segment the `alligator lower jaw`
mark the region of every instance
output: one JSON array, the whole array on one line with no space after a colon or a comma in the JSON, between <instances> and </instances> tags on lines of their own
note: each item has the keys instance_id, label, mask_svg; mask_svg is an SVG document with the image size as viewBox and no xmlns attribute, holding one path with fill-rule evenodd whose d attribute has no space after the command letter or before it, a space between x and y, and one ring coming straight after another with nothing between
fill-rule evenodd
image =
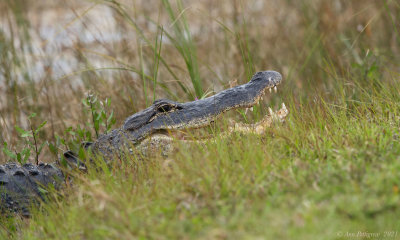
<instances>
[{"instance_id":1,"label":"alligator lower jaw","mask_svg":"<svg viewBox=\"0 0 400 240\"><path fill-rule=\"evenodd\" d=\"M135 146L135 150L142 156L148 157L155 156L160 153L165 157L169 156L173 150L173 142L186 143L198 143L203 144L214 141L216 139L225 138L235 133L246 134L255 134L260 135L266 132L267 129L271 127L275 123L281 123L285 121L287 116L289 112L284 103L283 103L280 109L274 112L270 107L269 109L269 113L263 117L260 121L253 124L240 123L232 121L231 120L227 131L223 131L219 137L194 138L193 134L187 139L181 136L176 135L177 131L159 131L154 133L144 140ZM133 152L132 147L129 151Z\"/></svg>"}]
</instances>

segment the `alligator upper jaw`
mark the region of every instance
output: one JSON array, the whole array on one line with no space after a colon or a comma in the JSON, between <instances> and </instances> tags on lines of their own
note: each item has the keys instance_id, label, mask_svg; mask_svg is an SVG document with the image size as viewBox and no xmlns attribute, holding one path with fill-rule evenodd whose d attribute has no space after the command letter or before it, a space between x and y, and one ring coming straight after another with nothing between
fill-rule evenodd
<instances>
[{"instance_id":1,"label":"alligator upper jaw","mask_svg":"<svg viewBox=\"0 0 400 240\"><path fill-rule=\"evenodd\" d=\"M257 72L248 83L222 91L210 97L200 100L184 103L180 105L181 109L160 117L155 122L149 124L155 129L183 129L203 127L209 125L217 117L223 113L232 109L243 108L249 108L257 104L264 95L267 90L275 87L280 84L282 78L279 73L273 71Z\"/></svg>"},{"instance_id":2,"label":"alligator upper jaw","mask_svg":"<svg viewBox=\"0 0 400 240\"><path fill-rule=\"evenodd\" d=\"M202 127L210 124L219 115L229 110L237 108L248 108L254 106L262 97L267 90L274 88L281 83L282 77L280 73L273 71L265 71L256 73L248 83L222 91L213 96L203 99L185 103L180 103L169 100L158 100L150 107L129 117L125 122L122 129L128 136L127 136L133 143L137 143L153 133L168 129L185 129Z\"/></svg>"}]
</instances>

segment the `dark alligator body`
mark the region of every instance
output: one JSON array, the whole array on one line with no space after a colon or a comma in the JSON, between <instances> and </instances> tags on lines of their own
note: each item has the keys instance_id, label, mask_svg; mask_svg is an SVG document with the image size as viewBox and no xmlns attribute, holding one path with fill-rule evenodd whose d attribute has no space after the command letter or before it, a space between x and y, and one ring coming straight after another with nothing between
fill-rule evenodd
<instances>
[{"instance_id":1,"label":"dark alligator body","mask_svg":"<svg viewBox=\"0 0 400 240\"><path fill-rule=\"evenodd\" d=\"M223 113L229 110L237 108L249 108L256 104L264 94L266 90L276 87L281 82L282 76L277 72L271 71L257 72L248 83L222 91L215 95L207 98L190 102L181 103L165 99L157 100L149 107L128 117L121 127L112 131L108 134L102 135L92 144L84 144L94 154L102 157L107 162L112 161L114 157L122 152L128 152L139 145L147 139L170 130L196 128L207 126ZM48 164L42 163L38 165L28 164L21 166L16 163L7 163L0 166L0 209L4 212L18 212L25 216L29 216L29 208L31 204L46 198L45 189L50 188L59 189L66 182L65 175L57 163ZM68 161L82 168L87 167L80 163L73 152L68 151L63 155Z\"/></svg>"}]
</instances>

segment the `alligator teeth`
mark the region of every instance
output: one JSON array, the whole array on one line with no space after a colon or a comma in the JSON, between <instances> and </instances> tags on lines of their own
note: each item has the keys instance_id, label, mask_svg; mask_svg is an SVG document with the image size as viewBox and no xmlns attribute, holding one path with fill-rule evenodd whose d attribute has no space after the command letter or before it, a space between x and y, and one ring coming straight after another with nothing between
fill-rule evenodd
<instances>
[{"instance_id":1,"label":"alligator teeth","mask_svg":"<svg viewBox=\"0 0 400 240\"><path fill-rule=\"evenodd\" d=\"M250 108L246 108L245 111L245 116L247 114L248 110L253 111L253 107L248 107Z\"/></svg>"},{"instance_id":2,"label":"alligator teeth","mask_svg":"<svg viewBox=\"0 0 400 240\"><path fill-rule=\"evenodd\" d=\"M268 110L271 116L275 113L273 111L269 106Z\"/></svg>"},{"instance_id":3,"label":"alligator teeth","mask_svg":"<svg viewBox=\"0 0 400 240\"><path fill-rule=\"evenodd\" d=\"M285 103L282 103L282 109L287 110Z\"/></svg>"},{"instance_id":4,"label":"alligator teeth","mask_svg":"<svg viewBox=\"0 0 400 240\"><path fill-rule=\"evenodd\" d=\"M275 85L274 90L275 94L277 91L277 87Z\"/></svg>"}]
</instances>

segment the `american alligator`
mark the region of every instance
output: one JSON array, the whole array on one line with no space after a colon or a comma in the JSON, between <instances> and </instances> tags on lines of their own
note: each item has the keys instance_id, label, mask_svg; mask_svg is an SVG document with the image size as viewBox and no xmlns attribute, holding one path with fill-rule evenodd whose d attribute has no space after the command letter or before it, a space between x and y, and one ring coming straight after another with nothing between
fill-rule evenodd
<instances>
[{"instance_id":1,"label":"american alligator","mask_svg":"<svg viewBox=\"0 0 400 240\"><path fill-rule=\"evenodd\" d=\"M204 127L215 121L216 117L229 110L239 108L250 108L260 101L267 90L275 89L280 84L282 77L278 72L272 71L257 72L248 83L222 91L215 95L207 98L190 102L181 103L165 99L157 100L149 107L127 118L121 127L112 131L108 134L102 135L93 143L87 143L83 146L97 156L101 157L107 162L111 162L114 158L133 151L137 149L145 155L155 148L160 149L165 155L170 151L173 138L166 134L172 130ZM36 165L28 163L22 166L16 163L7 163L0 166L0 207L2 212L7 211L19 212L29 217L29 205L37 199L44 199L47 187L58 189L66 182L62 168L56 163L51 164L43 163ZM270 108L270 114L258 123L252 124L235 124L229 128L228 133L233 131L263 133L266 127L269 127L274 119L283 121L288 112L284 104L279 111L273 112ZM84 164L79 162L74 152L68 151L63 154L66 159L80 168L87 168Z\"/></svg>"}]
</instances>

